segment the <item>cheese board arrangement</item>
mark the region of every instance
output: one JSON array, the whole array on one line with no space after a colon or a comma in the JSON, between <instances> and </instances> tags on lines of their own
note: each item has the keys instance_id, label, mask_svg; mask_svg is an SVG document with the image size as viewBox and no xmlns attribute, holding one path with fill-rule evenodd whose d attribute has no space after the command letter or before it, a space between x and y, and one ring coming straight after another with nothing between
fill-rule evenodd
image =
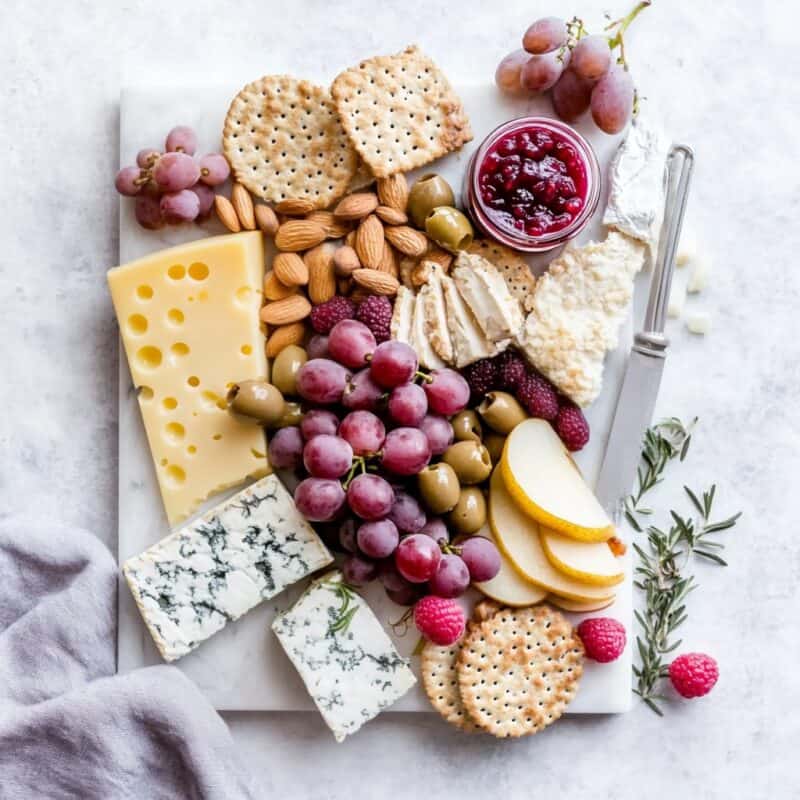
<instances>
[{"instance_id":1,"label":"cheese board arrangement","mask_svg":"<svg viewBox=\"0 0 800 800\"><path fill-rule=\"evenodd\" d=\"M328 89L287 75L266 75L237 89L131 90L123 94L121 149L124 162L115 183L122 196L120 262L107 276L126 357L120 367L120 670L165 660L187 671L218 709L317 709L339 742L383 710L434 710L458 729L505 738L536 734L568 712L625 712L631 697L632 566L617 515L635 474L618 476L616 493L594 492L614 418L632 336L631 312L636 286L670 273L681 220L669 198L668 141L640 112L624 53L623 34L644 3L594 37L576 20L539 19L525 34L524 49L501 61L494 86L453 86L434 61L417 47L367 59L338 75ZM164 147L137 150L167 133ZM638 454L643 428L630 445Z\"/></svg>"}]
</instances>

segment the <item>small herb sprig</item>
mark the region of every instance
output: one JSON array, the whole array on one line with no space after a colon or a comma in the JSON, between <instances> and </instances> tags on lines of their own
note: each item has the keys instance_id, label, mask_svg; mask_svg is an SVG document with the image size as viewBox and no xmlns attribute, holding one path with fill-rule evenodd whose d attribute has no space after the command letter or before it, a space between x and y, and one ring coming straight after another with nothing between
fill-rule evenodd
<instances>
[{"instance_id":1,"label":"small herb sprig","mask_svg":"<svg viewBox=\"0 0 800 800\"><path fill-rule=\"evenodd\" d=\"M359 607L355 601L357 596L354 588L348 584L341 581L330 581L325 584L329 589L335 593L340 600L340 605L329 622L327 636L333 636L338 633L346 631Z\"/></svg>"}]
</instances>

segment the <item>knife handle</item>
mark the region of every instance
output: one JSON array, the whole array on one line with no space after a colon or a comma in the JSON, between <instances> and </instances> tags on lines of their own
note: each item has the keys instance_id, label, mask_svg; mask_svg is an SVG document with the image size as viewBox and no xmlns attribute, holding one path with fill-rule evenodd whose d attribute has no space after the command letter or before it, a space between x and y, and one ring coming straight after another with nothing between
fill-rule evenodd
<instances>
[{"instance_id":1,"label":"knife handle","mask_svg":"<svg viewBox=\"0 0 800 800\"><path fill-rule=\"evenodd\" d=\"M671 147L667 159L666 192L664 214L659 239L657 255L652 275L650 293L642 331L635 335L634 349L646 355L664 358L668 340L664 333L676 251L680 237L688 196L691 177L694 164L694 153L688 145L676 144Z\"/></svg>"}]
</instances>

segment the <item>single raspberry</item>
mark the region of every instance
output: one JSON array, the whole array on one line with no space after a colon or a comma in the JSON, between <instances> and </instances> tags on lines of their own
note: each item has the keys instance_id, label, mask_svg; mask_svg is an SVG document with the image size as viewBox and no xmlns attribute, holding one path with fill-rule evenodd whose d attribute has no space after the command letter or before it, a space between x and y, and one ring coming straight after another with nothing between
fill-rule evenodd
<instances>
[{"instance_id":1,"label":"single raspberry","mask_svg":"<svg viewBox=\"0 0 800 800\"><path fill-rule=\"evenodd\" d=\"M557 414L554 426L564 445L571 451L579 451L588 443L590 436L590 431L588 423L580 408L570 403L562 405Z\"/></svg>"},{"instance_id":2,"label":"single raspberry","mask_svg":"<svg viewBox=\"0 0 800 800\"><path fill-rule=\"evenodd\" d=\"M495 362L497 366L498 379L498 387L503 390L513 392L516 390L527 375L527 366L522 356L512 350L506 350L495 358Z\"/></svg>"},{"instance_id":3,"label":"single raspberry","mask_svg":"<svg viewBox=\"0 0 800 800\"><path fill-rule=\"evenodd\" d=\"M703 696L709 693L716 683L719 675L718 665L713 657L700 653L686 653L673 660L669 667L669 677L676 691L685 698L693 698Z\"/></svg>"},{"instance_id":4,"label":"single raspberry","mask_svg":"<svg viewBox=\"0 0 800 800\"><path fill-rule=\"evenodd\" d=\"M615 619L607 617L598 617L584 620L577 628L577 634L583 643L587 657L601 663L607 663L616 660L624 651L626 643L626 631L624 625Z\"/></svg>"},{"instance_id":5,"label":"single raspberry","mask_svg":"<svg viewBox=\"0 0 800 800\"><path fill-rule=\"evenodd\" d=\"M522 379L516 391L517 398L531 416L551 421L555 420L559 411L558 396L552 384L539 374L532 372Z\"/></svg>"},{"instance_id":6,"label":"single raspberry","mask_svg":"<svg viewBox=\"0 0 800 800\"><path fill-rule=\"evenodd\" d=\"M390 339L390 326L393 313L393 304L386 296L369 295L360 303L356 312L356 319L366 325L374 335L377 343L381 343Z\"/></svg>"},{"instance_id":7,"label":"single raspberry","mask_svg":"<svg viewBox=\"0 0 800 800\"><path fill-rule=\"evenodd\" d=\"M493 359L482 359L467 366L462 370L462 374L469 385L471 394L471 399L473 403L477 403L481 401L487 393L491 391L497 387L497 366Z\"/></svg>"},{"instance_id":8,"label":"single raspberry","mask_svg":"<svg viewBox=\"0 0 800 800\"><path fill-rule=\"evenodd\" d=\"M351 299L341 296L335 296L330 300L316 306L312 309L310 317L313 329L318 333L327 335L336 324L345 319L353 319L357 308Z\"/></svg>"},{"instance_id":9,"label":"single raspberry","mask_svg":"<svg viewBox=\"0 0 800 800\"><path fill-rule=\"evenodd\" d=\"M448 646L454 644L463 634L466 622L464 611L454 600L441 598L432 594L419 599L414 608L414 622L421 634L430 641L441 646Z\"/></svg>"}]
</instances>

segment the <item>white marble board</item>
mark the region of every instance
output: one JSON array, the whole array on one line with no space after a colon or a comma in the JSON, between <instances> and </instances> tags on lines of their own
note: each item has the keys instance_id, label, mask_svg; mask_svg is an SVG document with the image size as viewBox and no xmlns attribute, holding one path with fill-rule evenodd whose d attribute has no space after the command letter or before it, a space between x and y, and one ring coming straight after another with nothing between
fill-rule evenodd
<instances>
[{"instance_id":1,"label":"white marble board","mask_svg":"<svg viewBox=\"0 0 800 800\"><path fill-rule=\"evenodd\" d=\"M265 603L228 627L177 663L219 710L308 710L314 708L298 676L286 658L269 627L275 612L290 605L302 589L302 584ZM219 151L223 118L238 85L228 87L179 89L129 88L121 95L120 150L122 165L134 162L136 152L144 146L161 146L168 128L180 123L192 125L198 133L200 152ZM169 533L125 356L120 357L119 388L119 563L142 551ZM550 115L550 103L533 100L511 100L500 96L493 86L456 86L471 120L476 139L459 152L432 165L458 190L469 155L488 132L508 119L531 113ZM569 708L570 713L616 713L628 710L631 700L631 642L621 658L609 666L588 663L578 695ZM632 324L622 330L619 348L606 359L604 391L587 412L592 432L591 442L576 458L591 483L597 476L630 345ZM215 221L203 227L188 225L149 232L136 225L131 201L120 203L120 264L162 248L226 231ZM144 626L124 580L119 581L118 671L160 663L160 658ZM418 641L413 629L401 637L387 624L398 619L404 610L392 604L377 585L366 590L367 599L392 634L402 654L409 655ZM619 586L616 603L602 613L619 618L630 632L632 626L630 559L626 557L626 582ZM604 172L620 138L602 135L589 121L577 126L594 146ZM390 709L396 711L428 711L432 710L419 685ZM599 220L606 200L604 191L597 215L580 240L602 237L603 233ZM637 290L637 306L646 292L647 275L641 276ZM530 261L539 270L551 256L537 256Z\"/></svg>"}]
</instances>

